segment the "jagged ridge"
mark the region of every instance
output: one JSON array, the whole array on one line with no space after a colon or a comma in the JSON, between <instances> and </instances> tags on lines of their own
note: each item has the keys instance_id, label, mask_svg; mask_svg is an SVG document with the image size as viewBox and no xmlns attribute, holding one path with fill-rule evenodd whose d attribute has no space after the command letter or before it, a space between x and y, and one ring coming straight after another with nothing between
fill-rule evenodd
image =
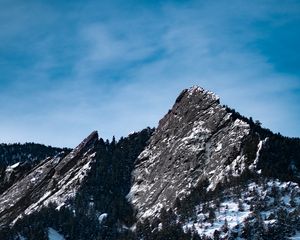
<instances>
[{"instance_id":1,"label":"jagged ridge","mask_svg":"<svg viewBox=\"0 0 300 240\"><path fill-rule=\"evenodd\" d=\"M51 202L56 203L60 208L69 198L74 197L80 182L85 176L89 168L89 165L95 156L95 144L98 140L98 136L97 132L93 132L77 147L70 153L62 159L60 154L52 158L48 158L46 159L33 169L23 178L13 185L0 196L0 222L1 226L14 222L24 214L29 214L40 209L42 206L46 206Z\"/></svg>"}]
</instances>

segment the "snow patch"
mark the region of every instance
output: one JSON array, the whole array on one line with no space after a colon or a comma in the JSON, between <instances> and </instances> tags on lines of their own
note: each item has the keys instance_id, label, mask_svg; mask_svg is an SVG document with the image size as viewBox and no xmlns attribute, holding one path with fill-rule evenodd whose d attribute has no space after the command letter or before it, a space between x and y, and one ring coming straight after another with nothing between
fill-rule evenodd
<instances>
[{"instance_id":1,"label":"snow patch","mask_svg":"<svg viewBox=\"0 0 300 240\"><path fill-rule=\"evenodd\" d=\"M98 220L100 224L107 218L108 214L106 213L101 213L103 214L99 215Z\"/></svg>"},{"instance_id":2,"label":"snow patch","mask_svg":"<svg viewBox=\"0 0 300 240\"><path fill-rule=\"evenodd\" d=\"M18 162L14 164L7 167L5 171L8 172L12 171L20 165L20 162Z\"/></svg>"},{"instance_id":3,"label":"snow patch","mask_svg":"<svg viewBox=\"0 0 300 240\"><path fill-rule=\"evenodd\" d=\"M217 148L216 146L215 152L217 152L221 150L222 148L222 143L218 143Z\"/></svg>"},{"instance_id":4,"label":"snow patch","mask_svg":"<svg viewBox=\"0 0 300 240\"><path fill-rule=\"evenodd\" d=\"M295 235L289 238L291 240L300 240L300 232L297 232Z\"/></svg>"},{"instance_id":5,"label":"snow patch","mask_svg":"<svg viewBox=\"0 0 300 240\"><path fill-rule=\"evenodd\" d=\"M263 139L265 140L260 140L258 144L258 148L256 153L256 157L254 161L249 167L250 170L253 170L257 168L257 164L259 160L261 150L263 145L267 142L268 138ZM262 172L258 170L257 172L260 174Z\"/></svg>"},{"instance_id":6,"label":"snow patch","mask_svg":"<svg viewBox=\"0 0 300 240\"><path fill-rule=\"evenodd\" d=\"M263 220L266 227L271 226L277 223L276 213L279 209L283 209L288 212L294 212L299 207L300 201L300 190L298 184L291 182L282 182L278 180L270 180L266 182L259 184L255 182L249 183L247 187L235 194L230 191L226 193L224 197L213 201L202 203L196 206L195 207L195 215L188 220L183 226L184 231L193 230L193 229L197 231L199 235L213 237L214 232L217 230L221 232L226 225L228 229L241 229L247 220L251 221L255 215L255 206L253 209L253 205L258 202L265 202L265 208L258 212ZM208 208L213 209L215 216L212 220L210 220ZM295 239L300 240L300 232L299 232L290 239ZM278 192L276 203L274 197L274 192ZM223 230L223 236L226 240L226 235ZM295 203L292 205L292 198ZM217 206L216 202L219 202Z\"/></svg>"},{"instance_id":7,"label":"snow patch","mask_svg":"<svg viewBox=\"0 0 300 240\"><path fill-rule=\"evenodd\" d=\"M48 239L51 240L65 240L64 236L60 234L55 230L52 228L48 228Z\"/></svg>"}]
</instances>

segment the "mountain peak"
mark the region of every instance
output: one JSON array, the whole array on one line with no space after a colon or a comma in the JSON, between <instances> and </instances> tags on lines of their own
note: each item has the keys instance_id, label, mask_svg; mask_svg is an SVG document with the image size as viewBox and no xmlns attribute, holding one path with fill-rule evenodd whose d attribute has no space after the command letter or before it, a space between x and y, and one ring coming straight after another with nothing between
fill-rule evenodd
<instances>
[{"instance_id":1,"label":"mountain peak","mask_svg":"<svg viewBox=\"0 0 300 240\"><path fill-rule=\"evenodd\" d=\"M219 103L219 99L215 94L200 87L195 86L182 91L171 110L160 120L159 125L151 138L148 147L142 152L138 158L136 167L133 174L135 181L128 197L136 207L138 211L138 217L144 218L149 216L153 217L162 207L169 208L173 206L176 198L181 199L193 189L203 182L208 182L207 191L214 190L219 183L234 175L238 176L244 171L243 166L246 158L243 154L243 148L242 143L250 132L250 126L245 122L240 119L233 119L228 111Z\"/></svg>"},{"instance_id":2,"label":"mountain peak","mask_svg":"<svg viewBox=\"0 0 300 240\"><path fill-rule=\"evenodd\" d=\"M79 149L83 150L88 147L92 144L94 144L96 140L97 141L99 137L98 136L98 132L96 131L91 132L74 150L81 150Z\"/></svg>"},{"instance_id":3,"label":"mountain peak","mask_svg":"<svg viewBox=\"0 0 300 240\"><path fill-rule=\"evenodd\" d=\"M205 98L210 99L213 101L219 101L219 96L216 95L216 94L201 87L199 86L195 85L187 89L185 89L181 92L176 100L176 103L178 103L184 98L193 99L201 99Z\"/></svg>"}]
</instances>

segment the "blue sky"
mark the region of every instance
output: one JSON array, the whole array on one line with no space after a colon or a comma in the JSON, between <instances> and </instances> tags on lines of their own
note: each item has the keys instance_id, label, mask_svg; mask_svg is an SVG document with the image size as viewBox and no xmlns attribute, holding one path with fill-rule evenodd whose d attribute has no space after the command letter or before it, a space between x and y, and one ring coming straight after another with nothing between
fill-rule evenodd
<instances>
[{"instance_id":1,"label":"blue sky","mask_svg":"<svg viewBox=\"0 0 300 240\"><path fill-rule=\"evenodd\" d=\"M300 136L300 1L149 1L45 1L0 0L0 142L22 142L31 141L58 146L74 146L93 130L98 130L102 138L126 136L130 132L140 130L147 126L156 126L159 120L171 107L180 91L193 85L199 85L215 92L221 97L221 102L234 108L244 115L260 120L265 127L288 136Z\"/></svg>"}]
</instances>

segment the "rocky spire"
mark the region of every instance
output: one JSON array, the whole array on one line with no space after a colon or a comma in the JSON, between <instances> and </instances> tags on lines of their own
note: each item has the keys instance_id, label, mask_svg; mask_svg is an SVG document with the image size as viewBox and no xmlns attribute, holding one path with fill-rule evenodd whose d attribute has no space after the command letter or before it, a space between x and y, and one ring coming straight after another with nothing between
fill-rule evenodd
<instances>
[{"instance_id":1,"label":"rocky spire","mask_svg":"<svg viewBox=\"0 0 300 240\"><path fill-rule=\"evenodd\" d=\"M133 176L134 183L128 196L133 205L136 209L138 218L153 217L163 207L168 208L173 207L176 198L181 198L188 194L193 188L205 180L209 181L208 191L214 189L219 182L225 181L228 175L240 175L244 168L245 157L242 153L242 142L249 133L250 128L248 124L238 119L234 120L224 107L220 106L219 99L214 93L207 91L200 87L195 86L181 92L171 110L159 121L159 125L152 137L149 145L140 155L137 160Z\"/></svg>"}]
</instances>

